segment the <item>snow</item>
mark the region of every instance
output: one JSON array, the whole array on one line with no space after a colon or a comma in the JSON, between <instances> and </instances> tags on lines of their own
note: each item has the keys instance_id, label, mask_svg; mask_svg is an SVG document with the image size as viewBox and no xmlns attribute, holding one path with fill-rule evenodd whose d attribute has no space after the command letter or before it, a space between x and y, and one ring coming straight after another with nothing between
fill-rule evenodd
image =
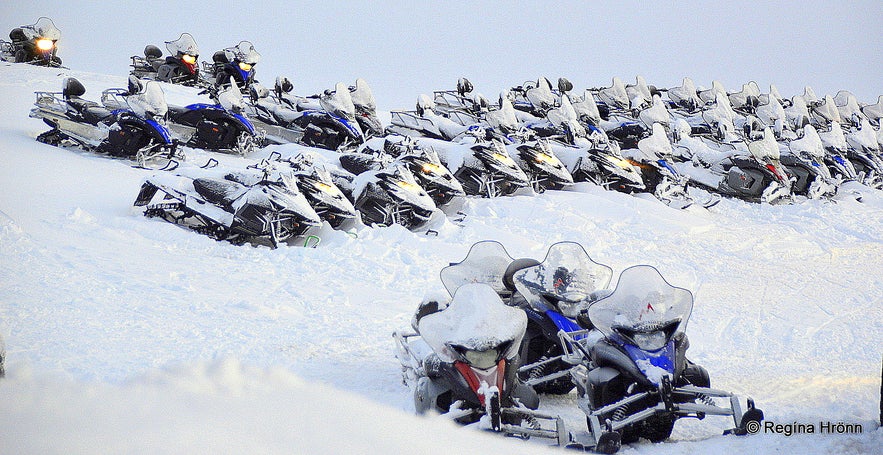
<instances>
[{"instance_id":1,"label":"snow","mask_svg":"<svg viewBox=\"0 0 883 455\"><path fill-rule=\"evenodd\" d=\"M634 264L654 264L671 284L692 291L696 299L689 326L690 358L708 369L714 387L752 397L775 423L834 421L863 424L863 435L720 436L726 419L678 422L668 443L625 446L622 453L880 453L883 433L877 426L883 317L883 193L862 188L862 203L849 198L773 206L724 199L712 209L675 210L658 202L577 183L572 190L494 199L467 198L462 225L444 223L436 236L419 235L399 226L346 233L322 229L319 248L236 247L145 216L131 206L147 173L125 161L42 145L33 139L47 127L27 115L37 90L58 91L63 76L76 76L87 88L86 99L96 100L104 88L125 87L128 56L189 29L205 53L237 41L225 16L202 17L202 7L183 6L174 22L158 27L126 26L128 4L108 4L86 21L82 4L15 6L10 1L0 7L3 31L50 12L62 33L59 54L72 71L0 63L0 287L0 331L7 348L7 377L0 382L0 453L191 452L230 453L427 453L548 453L547 442L511 440L456 427L440 417L415 418L411 394L402 384L391 332L407 325L426 291L444 291L437 272L464 257L473 242L498 239L514 257L543 258L552 242L577 240L596 261L612 266L616 274ZM522 66L490 69L486 53L452 66L449 44L438 52L445 64L433 60L437 47L403 46L397 55L342 69L356 55L324 13L314 10L312 20L300 20L297 37L326 28L335 49L299 60L309 47L279 43L253 29L241 30L263 53L258 77L267 81L286 68L303 94L319 92L338 81L366 77L382 110L411 105L416 94L447 85L465 72L484 90L503 89L513 76L576 70L560 59L575 49L563 43L553 63L535 51L525 63L522 53L539 45L514 35L486 49ZM637 64L597 69L578 80L598 87L614 73L631 74L651 68L671 68L645 77L660 87L677 85L685 73L706 81L727 73L726 85L737 87L760 69L750 65L731 73L699 66L728 60L717 55L699 63L623 58L624 43L609 60L595 55L590 61L631 61ZM757 80L775 79L783 93L794 94L809 81L823 94L847 87L866 103L879 93L879 60L861 61L848 68L827 54L818 57L839 70L831 81L794 61L788 74L766 74ZM541 409L561 414L576 429L586 421L572 396L543 398ZM245 166L270 155L271 147L243 157L188 150L188 161L199 165L212 156L226 165ZM162 85L169 104L204 100L192 89ZM434 31L442 42L475 30L462 19L460 29ZM412 60L422 63L392 78L389 63ZM442 15L477 17L472 9L440 5ZM405 4L397 14L425 20L424 7ZM94 36L125 28L127 37L97 43ZM396 26L388 37L406 44L412 28ZM879 28L879 16L865 14L858 23L867 29ZM155 25L170 17L139 13L136 20ZM263 14L289 8L270 1ZM814 18L807 7L793 13L801 19ZM368 35L380 31L370 19L364 21ZM879 36L861 36L871 50ZM855 37L842 40L855 55ZM751 56L766 66L774 59ZM280 150L309 150L289 145Z\"/></svg>"}]
</instances>

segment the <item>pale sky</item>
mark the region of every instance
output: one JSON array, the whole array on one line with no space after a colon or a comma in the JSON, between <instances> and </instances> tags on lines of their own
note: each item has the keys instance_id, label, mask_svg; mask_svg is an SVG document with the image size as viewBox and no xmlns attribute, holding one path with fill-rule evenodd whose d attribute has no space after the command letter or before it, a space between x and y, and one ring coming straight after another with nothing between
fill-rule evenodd
<instances>
[{"instance_id":1,"label":"pale sky","mask_svg":"<svg viewBox=\"0 0 883 455\"><path fill-rule=\"evenodd\" d=\"M271 86L277 75L286 75L294 84L296 94L307 95L362 77L371 84L380 109L412 109L418 94L454 87L457 77L470 77L478 91L493 99L504 89L541 76L570 78L577 90L608 85L614 75L629 83L639 74L658 87L678 86L685 75L693 78L697 86L710 87L712 80L720 80L728 91L739 91L742 84L754 79L765 93L773 82L784 97L802 93L804 85L811 85L819 96L846 88L856 94L859 101L873 103L883 92L883 10L879 1L829 2L776 2L706 1L651 2L637 1L595 2L366 1L340 2L238 1L182 2L167 0L128 2L100 2L76 0L46 0L39 2L4 2L0 7L0 29L4 35L15 26L34 22L41 14L52 18L62 33L59 54L69 68L125 76L131 54L140 54L146 44L163 45L186 31L195 36L203 59L209 59L213 51L250 39L264 58L256 67L259 81Z\"/></svg>"}]
</instances>

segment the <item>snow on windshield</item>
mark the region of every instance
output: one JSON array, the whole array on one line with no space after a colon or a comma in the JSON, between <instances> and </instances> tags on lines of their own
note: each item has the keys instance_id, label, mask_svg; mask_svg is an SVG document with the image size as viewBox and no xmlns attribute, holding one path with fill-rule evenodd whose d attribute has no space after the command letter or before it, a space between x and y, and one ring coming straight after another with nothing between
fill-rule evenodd
<instances>
[{"instance_id":1,"label":"snow on windshield","mask_svg":"<svg viewBox=\"0 0 883 455\"><path fill-rule=\"evenodd\" d=\"M760 160L764 160L766 158L777 160L780 158L779 146L770 127L765 127L763 133L763 137L761 140L750 142L748 146L750 153Z\"/></svg>"},{"instance_id":2,"label":"snow on windshield","mask_svg":"<svg viewBox=\"0 0 883 455\"><path fill-rule=\"evenodd\" d=\"M649 137L642 139L638 142L638 149L649 159L653 161L667 157L673 154L672 146L667 137L663 126L658 123L654 123L652 129L652 133Z\"/></svg>"},{"instance_id":3,"label":"snow on windshield","mask_svg":"<svg viewBox=\"0 0 883 455\"><path fill-rule=\"evenodd\" d=\"M164 93L159 83L155 81L148 81L141 92L126 97L127 105L137 114L143 117L148 114L152 114L159 117L164 117L169 109L165 99Z\"/></svg>"},{"instance_id":4,"label":"snow on windshield","mask_svg":"<svg viewBox=\"0 0 883 455\"><path fill-rule=\"evenodd\" d=\"M677 332L684 332L693 306L693 297L690 291L672 286L665 280L657 269L648 265L637 265L624 270L621 274L615 290L608 296L591 305L589 309L589 317L595 327L608 336L613 336L613 328L620 327L631 329L652 329L656 325L679 321Z\"/></svg>"},{"instance_id":5,"label":"snow on windshield","mask_svg":"<svg viewBox=\"0 0 883 455\"><path fill-rule=\"evenodd\" d=\"M253 44L249 41L242 41L236 46L225 49L225 53L229 61L237 60L253 65L257 64L260 60L261 56L255 49Z\"/></svg>"},{"instance_id":6,"label":"snow on windshield","mask_svg":"<svg viewBox=\"0 0 883 455\"><path fill-rule=\"evenodd\" d=\"M502 292L506 289L503 283L503 276L507 267L513 260L501 243L494 241L483 241L475 244L471 247L466 257L462 262L451 265L442 269L440 273L440 278L448 292L452 294L461 286L467 283L482 283L490 285L495 291Z\"/></svg>"},{"instance_id":7,"label":"snow on windshield","mask_svg":"<svg viewBox=\"0 0 883 455\"><path fill-rule=\"evenodd\" d=\"M355 83L354 90L352 90L350 95L354 105L360 106L372 111L376 109L376 102L373 94L367 82L363 78L358 78Z\"/></svg>"},{"instance_id":8,"label":"snow on windshield","mask_svg":"<svg viewBox=\"0 0 883 455\"><path fill-rule=\"evenodd\" d=\"M356 110L349 89L345 84L338 82L335 86L335 90L332 92L326 91L320 98L320 104L325 111L351 120L355 120Z\"/></svg>"}]
</instances>

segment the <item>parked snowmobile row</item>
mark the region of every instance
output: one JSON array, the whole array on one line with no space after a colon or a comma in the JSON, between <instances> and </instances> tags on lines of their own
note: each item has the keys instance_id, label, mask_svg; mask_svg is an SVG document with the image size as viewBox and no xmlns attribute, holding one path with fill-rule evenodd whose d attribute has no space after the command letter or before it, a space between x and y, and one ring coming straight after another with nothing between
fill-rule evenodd
<instances>
[{"instance_id":1,"label":"parked snowmobile row","mask_svg":"<svg viewBox=\"0 0 883 455\"><path fill-rule=\"evenodd\" d=\"M623 270L614 289L608 289L613 270L592 260L579 243L561 242L551 246L543 262L527 258L513 259L499 242L485 241L474 244L464 260L446 267L439 273L448 295L428 295L418 307L410 328L393 333L405 384L412 389L415 409L420 415L432 410L463 424L522 437L538 436L555 439L558 444L605 453L616 453L622 444L645 438L657 443L668 438L678 418L716 415L732 417L735 426L726 432L745 436L764 416L749 397L743 410L740 399L728 392L711 388L708 372L685 357L688 346L685 330L694 303L691 291L670 285L654 267L640 264ZM539 412L538 392L565 393L577 387L577 405L586 413L586 430L568 429L560 417Z\"/></svg>"}]
</instances>

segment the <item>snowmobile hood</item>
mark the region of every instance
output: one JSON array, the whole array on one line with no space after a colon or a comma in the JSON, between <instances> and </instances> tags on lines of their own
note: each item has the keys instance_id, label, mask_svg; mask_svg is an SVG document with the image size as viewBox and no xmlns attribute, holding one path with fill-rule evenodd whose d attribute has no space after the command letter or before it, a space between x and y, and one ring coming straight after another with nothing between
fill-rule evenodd
<instances>
[{"instance_id":1,"label":"snowmobile hood","mask_svg":"<svg viewBox=\"0 0 883 455\"><path fill-rule=\"evenodd\" d=\"M544 141L540 141L532 145L525 144L517 146L518 156L523 161L525 166L532 166L549 175L553 181L563 184L573 184L573 178L570 172L558 158L552 150L548 143Z\"/></svg>"},{"instance_id":2,"label":"snowmobile hood","mask_svg":"<svg viewBox=\"0 0 883 455\"><path fill-rule=\"evenodd\" d=\"M513 275L513 281L517 290L526 298L531 306L538 311L545 311L549 309L549 303L557 304L557 310L567 317L575 318L580 311L586 309L596 296L596 291L607 288L612 278L612 268L593 261L582 246L574 242L559 242L550 247L544 260L538 265L520 270Z\"/></svg>"},{"instance_id":3,"label":"snowmobile hood","mask_svg":"<svg viewBox=\"0 0 883 455\"><path fill-rule=\"evenodd\" d=\"M473 351L486 351L506 346L508 351L502 356L509 359L514 358L517 353L526 329L527 319L524 311L505 305L492 287L481 283L468 283L457 289L449 306L439 312L427 315L420 319L418 326L418 332L443 361L452 362L459 359L459 355L451 346L458 346Z\"/></svg>"}]
</instances>

